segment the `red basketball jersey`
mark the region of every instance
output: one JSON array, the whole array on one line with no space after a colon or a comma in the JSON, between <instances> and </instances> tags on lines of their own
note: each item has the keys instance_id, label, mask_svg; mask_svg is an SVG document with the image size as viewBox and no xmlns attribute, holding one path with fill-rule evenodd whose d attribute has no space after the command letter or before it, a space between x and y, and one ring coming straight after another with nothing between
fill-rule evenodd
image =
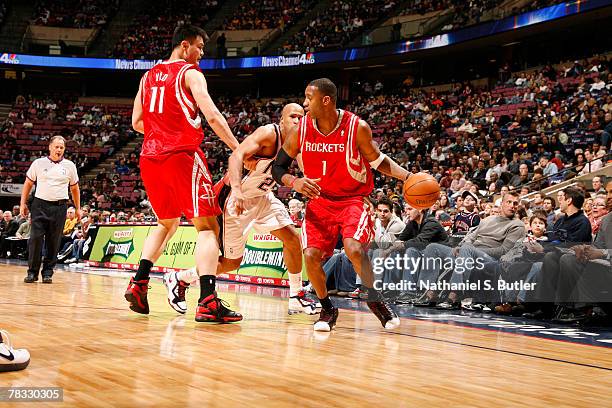
<instances>
[{"instance_id":1,"label":"red basketball jersey","mask_svg":"<svg viewBox=\"0 0 612 408\"><path fill-rule=\"evenodd\" d=\"M195 65L182 60L163 62L155 66L144 75L142 83L141 95L142 99L144 128L145 132L141 156L150 157L168 154L177 151L187 151L194 152L201 144L203 137L203 133L201 121L196 103L192 95L186 91L185 82L185 73L191 69L200 69Z\"/></svg>"},{"instance_id":2,"label":"red basketball jersey","mask_svg":"<svg viewBox=\"0 0 612 408\"><path fill-rule=\"evenodd\" d=\"M318 183L322 190L321 195L325 197L336 198L363 196L369 195L373 188L373 177L369 164L360 153L357 147L356 137L358 128L359 117L351 112L339 110L339 124L329 135L325 136L317 129L315 122L308 113L301 119L298 132L304 168L304 173L306 177L313 179L322 178Z\"/></svg>"}]
</instances>

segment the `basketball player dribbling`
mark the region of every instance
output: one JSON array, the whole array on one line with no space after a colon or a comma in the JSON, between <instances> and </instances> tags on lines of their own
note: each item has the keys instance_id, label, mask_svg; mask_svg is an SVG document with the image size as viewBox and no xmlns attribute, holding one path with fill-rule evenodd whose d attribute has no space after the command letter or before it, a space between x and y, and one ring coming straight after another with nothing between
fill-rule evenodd
<instances>
[{"instance_id":1,"label":"basketball player dribbling","mask_svg":"<svg viewBox=\"0 0 612 408\"><path fill-rule=\"evenodd\" d=\"M287 133L296 130L300 119L304 116L304 110L299 104L289 103L282 109L280 124L271 124L259 127L240 144L230 157L227 176L214 186L224 215L220 221L221 231L222 255L219 260L217 274L224 273L238 269L242 260L249 231L253 228L257 232L263 234L270 233L282 241L284 261L287 268L290 286L290 295L288 309L289 314L303 313L316 314L317 304L306 297L302 287L302 250L299 236L284 205L270 190L275 184L271 174L272 163L281 147ZM178 273L167 274L164 279L167 287L169 304L178 312L184 313L185 299L179 295L179 285L195 280L195 267L186 273L182 275L185 282L178 278ZM256 168L243 177L243 163L250 158L257 160Z\"/></svg>"},{"instance_id":2,"label":"basketball player dribbling","mask_svg":"<svg viewBox=\"0 0 612 408\"><path fill-rule=\"evenodd\" d=\"M302 242L308 276L322 305L319 319L314 325L314 331L330 331L334 328L338 315L338 309L334 307L327 293L325 275L321 265L323 258L332 255L338 235L342 235L345 252L368 292L367 305L380 321L385 329L392 329L399 326L401 320L373 287L374 278L372 268L365 249L371 239L373 227L368 204L363 201L373 190L373 176L370 167L392 177L405 181L410 173L378 150L372 138L372 133L368 124L353 113L336 108L337 88L327 77L310 82L305 91L304 107L307 113L301 120L297 129L290 132L273 165L272 175L279 184L290 187L309 198L302 227ZM298 178L288 173L288 168L300 152L302 156L304 177Z\"/></svg>"},{"instance_id":3,"label":"basketball player dribbling","mask_svg":"<svg viewBox=\"0 0 612 408\"><path fill-rule=\"evenodd\" d=\"M227 308L225 302L218 298L215 291L215 279L218 261L218 226L216 218L221 212L214 193L211 175L207 167L205 156L199 147L203 138L202 124L198 111L202 112L215 133L233 150L239 146L225 119L216 107L208 92L205 78L198 66L208 37L202 29L188 24L175 29L172 41L172 54L168 60L157 65L143 75L134 103L132 123L135 130L145 134L140 161L141 175L149 200L158 218L158 225L152 229L145 241L138 270L124 294L134 312L149 314L147 295L150 270L163 251L166 244L178 228L182 213L192 221L198 233L195 251L195 260L200 276L201 293L196 311L196 321L230 322L242 320L241 315Z\"/></svg>"}]
</instances>

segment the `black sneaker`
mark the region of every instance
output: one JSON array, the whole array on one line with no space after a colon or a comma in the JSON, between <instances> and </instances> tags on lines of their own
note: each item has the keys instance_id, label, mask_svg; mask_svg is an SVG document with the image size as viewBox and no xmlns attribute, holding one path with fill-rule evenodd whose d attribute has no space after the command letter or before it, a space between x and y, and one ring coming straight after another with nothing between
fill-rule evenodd
<instances>
[{"instance_id":1,"label":"black sneaker","mask_svg":"<svg viewBox=\"0 0 612 408\"><path fill-rule=\"evenodd\" d=\"M198 303L196 310L195 320L198 322L209 322L228 323L241 321L244 317L242 315L228 308L229 304L223 300L218 298L216 292L215 292Z\"/></svg>"},{"instance_id":2,"label":"black sneaker","mask_svg":"<svg viewBox=\"0 0 612 408\"><path fill-rule=\"evenodd\" d=\"M52 277L48 276L44 276L42 279L42 283L47 284L52 284L53 280L52 282Z\"/></svg>"},{"instance_id":3,"label":"black sneaker","mask_svg":"<svg viewBox=\"0 0 612 408\"><path fill-rule=\"evenodd\" d=\"M392 329L396 328L400 326L400 320L398 316L384 300L382 301L377 301L367 302L368 306L372 312L380 321L382 325L385 329Z\"/></svg>"},{"instance_id":4,"label":"black sneaker","mask_svg":"<svg viewBox=\"0 0 612 408\"><path fill-rule=\"evenodd\" d=\"M333 307L331 310L321 309L319 320L314 324L314 331L318 331L329 332L333 329L336 323L338 316L338 308Z\"/></svg>"},{"instance_id":5,"label":"black sneaker","mask_svg":"<svg viewBox=\"0 0 612 408\"><path fill-rule=\"evenodd\" d=\"M24 279L24 283L32 283L36 281L38 281L38 276L32 275L33 274L28 274Z\"/></svg>"}]
</instances>

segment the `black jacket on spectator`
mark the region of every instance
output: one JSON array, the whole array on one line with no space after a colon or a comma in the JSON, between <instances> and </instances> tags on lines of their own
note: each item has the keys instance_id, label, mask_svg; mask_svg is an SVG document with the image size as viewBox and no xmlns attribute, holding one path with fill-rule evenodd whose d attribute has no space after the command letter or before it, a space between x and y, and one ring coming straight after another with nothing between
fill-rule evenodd
<instances>
[{"instance_id":1,"label":"black jacket on spectator","mask_svg":"<svg viewBox=\"0 0 612 408\"><path fill-rule=\"evenodd\" d=\"M398 239L404 242L404 247L413 247L421 249L431 243L436 243L447 244L449 239L448 235L443 226L437 221L433 215L427 214L420 225L413 221L408 222L404 230L398 235Z\"/></svg>"},{"instance_id":2,"label":"black jacket on spectator","mask_svg":"<svg viewBox=\"0 0 612 408\"><path fill-rule=\"evenodd\" d=\"M0 232L3 237L8 237L15 236L20 224L19 223L16 219L13 219L7 223L3 220L2 221L2 225L0 225Z\"/></svg>"},{"instance_id":3,"label":"black jacket on spectator","mask_svg":"<svg viewBox=\"0 0 612 408\"><path fill-rule=\"evenodd\" d=\"M552 230L548 232L549 241L553 242L583 243L592 241L592 234L591 225L588 219L584 214L582 210L580 210L571 216L563 215L554 223Z\"/></svg>"}]
</instances>

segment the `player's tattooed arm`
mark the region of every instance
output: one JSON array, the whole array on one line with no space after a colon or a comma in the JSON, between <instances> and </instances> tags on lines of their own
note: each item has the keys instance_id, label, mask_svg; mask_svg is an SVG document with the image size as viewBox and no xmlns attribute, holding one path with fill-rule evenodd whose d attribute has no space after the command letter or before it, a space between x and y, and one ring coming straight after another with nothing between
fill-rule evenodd
<instances>
[{"instance_id":1,"label":"player's tattooed arm","mask_svg":"<svg viewBox=\"0 0 612 408\"><path fill-rule=\"evenodd\" d=\"M291 188L309 198L315 198L319 196L321 189L317 183L321 179L310 179L306 177L299 178L294 176L289 173L289 168L293 162L300 153L298 130L296 128L288 131L285 141L273 164L272 171L272 175L275 181L280 184Z\"/></svg>"},{"instance_id":2,"label":"player's tattooed arm","mask_svg":"<svg viewBox=\"0 0 612 408\"><path fill-rule=\"evenodd\" d=\"M143 82L142 78L139 85L139 89L136 96L134 100L132 116L132 126L134 130L140 133L144 134L143 114L142 101L142 88Z\"/></svg>"},{"instance_id":3,"label":"player's tattooed arm","mask_svg":"<svg viewBox=\"0 0 612 408\"><path fill-rule=\"evenodd\" d=\"M410 174L409 172L379 150L373 139L371 129L367 123L360 119L357 134L357 144L360 152L373 168L384 174L404 181L408 178Z\"/></svg>"},{"instance_id":4,"label":"player's tattooed arm","mask_svg":"<svg viewBox=\"0 0 612 408\"><path fill-rule=\"evenodd\" d=\"M200 110L201 110L210 126L219 137L232 151L236 149L239 143L233 134L225 118L217 108L209 94L207 88L207 84L203 74L195 69L190 69L185 74L185 84L188 90L190 90Z\"/></svg>"}]
</instances>

